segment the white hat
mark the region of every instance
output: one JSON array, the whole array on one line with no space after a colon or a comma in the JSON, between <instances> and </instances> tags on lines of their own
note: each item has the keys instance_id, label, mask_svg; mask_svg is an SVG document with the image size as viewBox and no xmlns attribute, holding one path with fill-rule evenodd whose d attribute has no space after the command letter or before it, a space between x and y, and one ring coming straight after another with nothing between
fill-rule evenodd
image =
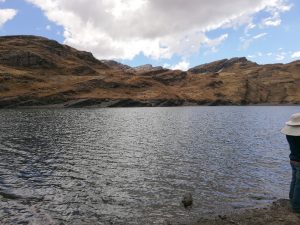
<instances>
[{"instance_id":1,"label":"white hat","mask_svg":"<svg viewBox=\"0 0 300 225\"><path fill-rule=\"evenodd\" d=\"M292 136L300 136L300 113L295 113L290 117L288 122L286 122L286 126L283 128L282 128L281 132L284 134Z\"/></svg>"}]
</instances>

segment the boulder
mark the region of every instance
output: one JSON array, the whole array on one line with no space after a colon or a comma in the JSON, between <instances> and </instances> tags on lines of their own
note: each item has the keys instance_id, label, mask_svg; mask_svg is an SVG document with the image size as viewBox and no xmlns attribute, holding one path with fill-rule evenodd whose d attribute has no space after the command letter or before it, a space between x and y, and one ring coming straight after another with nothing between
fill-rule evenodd
<instances>
[{"instance_id":1,"label":"boulder","mask_svg":"<svg viewBox=\"0 0 300 225\"><path fill-rule=\"evenodd\" d=\"M184 207L187 207L192 206L193 202L192 194L191 193L187 193L183 196L182 203Z\"/></svg>"}]
</instances>

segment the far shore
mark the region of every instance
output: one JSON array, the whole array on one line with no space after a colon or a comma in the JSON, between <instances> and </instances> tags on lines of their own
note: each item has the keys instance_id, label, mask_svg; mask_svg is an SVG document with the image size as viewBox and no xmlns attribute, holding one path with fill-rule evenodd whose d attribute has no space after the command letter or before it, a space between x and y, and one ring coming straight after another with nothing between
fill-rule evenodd
<instances>
[{"instance_id":1,"label":"far shore","mask_svg":"<svg viewBox=\"0 0 300 225\"><path fill-rule=\"evenodd\" d=\"M258 104L189 104L189 103L178 105L150 105L142 104L130 105L123 104L125 105L103 105L99 104L91 105L70 105L67 103L61 103L63 104L58 104L38 105L34 105L18 106L20 105L12 106L4 106L0 107L0 111L2 109L65 109L69 108L71 109L82 108L95 109L100 108L98 109L105 108L164 108L169 107L167 108L194 107L243 107L264 106L274 106L272 107L281 106L300 106L300 104L291 103L279 104L268 103Z\"/></svg>"}]
</instances>

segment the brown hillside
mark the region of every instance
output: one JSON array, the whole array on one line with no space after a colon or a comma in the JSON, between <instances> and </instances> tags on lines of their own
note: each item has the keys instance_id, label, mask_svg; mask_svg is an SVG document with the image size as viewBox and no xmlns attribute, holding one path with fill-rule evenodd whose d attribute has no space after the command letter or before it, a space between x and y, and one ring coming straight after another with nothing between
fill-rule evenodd
<instances>
[{"instance_id":1,"label":"brown hillside","mask_svg":"<svg viewBox=\"0 0 300 225\"><path fill-rule=\"evenodd\" d=\"M70 107L93 106L105 107L126 106L168 106L183 105L264 104L300 104L300 60L287 64L259 65L244 58L226 59L195 67L186 72L169 70L161 67L154 67L150 65L134 68L112 61L95 59L91 53L80 51L54 41L42 37L30 36L8 36L0 38L0 108L28 106L41 106Z\"/></svg>"}]
</instances>

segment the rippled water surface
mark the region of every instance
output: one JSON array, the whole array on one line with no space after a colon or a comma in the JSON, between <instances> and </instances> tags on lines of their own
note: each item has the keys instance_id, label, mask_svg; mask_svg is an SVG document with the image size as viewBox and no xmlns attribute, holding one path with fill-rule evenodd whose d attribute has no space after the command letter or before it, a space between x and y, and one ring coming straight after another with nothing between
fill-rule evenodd
<instances>
[{"instance_id":1,"label":"rippled water surface","mask_svg":"<svg viewBox=\"0 0 300 225\"><path fill-rule=\"evenodd\" d=\"M4 224L162 224L168 221L178 221L233 209L251 207L264 204L278 198L287 197L290 174L286 138L278 132L288 117L300 107L260 107L202 107L91 109L47 109L25 110L0 110L0 221ZM194 200L193 208L186 210L180 204L182 197L187 192L192 193Z\"/></svg>"}]
</instances>

